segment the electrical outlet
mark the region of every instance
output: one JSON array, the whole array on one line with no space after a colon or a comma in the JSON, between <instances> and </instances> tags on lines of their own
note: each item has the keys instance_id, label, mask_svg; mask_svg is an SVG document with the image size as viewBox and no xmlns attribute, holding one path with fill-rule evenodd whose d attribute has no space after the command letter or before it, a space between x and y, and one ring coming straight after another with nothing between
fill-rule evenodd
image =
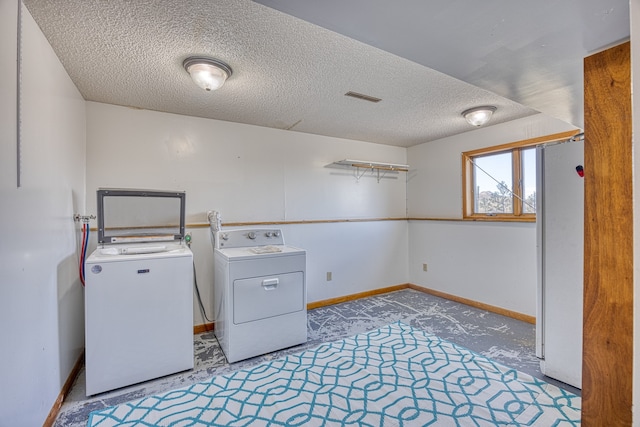
<instances>
[{"instance_id":1,"label":"electrical outlet","mask_svg":"<svg viewBox=\"0 0 640 427\"><path fill-rule=\"evenodd\" d=\"M422 267L424 272L428 271L427 263L423 263Z\"/></svg>"},{"instance_id":2,"label":"electrical outlet","mask_svg":"<svg viewBox=\"0 0 640 427\"><path fill-rule=\"evenodd\" d=\"M332 279L332 272L327 272L326 275L326 281L331 281Z\"/></svg>"}]
</instances>

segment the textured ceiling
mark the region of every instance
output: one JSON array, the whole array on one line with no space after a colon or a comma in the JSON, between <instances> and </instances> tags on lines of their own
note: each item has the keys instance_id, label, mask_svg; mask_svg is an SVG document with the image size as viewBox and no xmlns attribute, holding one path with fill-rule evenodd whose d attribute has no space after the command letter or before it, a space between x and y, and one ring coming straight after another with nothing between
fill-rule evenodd
<instances>
[{"instance_id":1,"label":"textured ceiling","mask_svg":"<svg viewBox=\"0 0 640 427\"><path fill-rule=\"evenodd\" d=\"M425 66L405 52L399 56L249 0L178 1L172 0L103 1L95 0L24 0L25 5L40 27L83 96L87 100L147 109L399 146L409 146L472 130L459 113L465 109L486 103L498 106L491 125L535 114L535 110L493 92L519 100L513 93L526 92L532 83L524 78L522 87L511 81L500 82L513 91L488 91L458 79L470 76L453 77ZM409 28L405 25L417 25L408 9L397 8L388 18L392 26L380 31L381 40L394 32L402 34L409 30L410 52L438 52L433 68L447 71L442 65L443 58L462 64L467 63L458 50L452 48L446 28L438 33L423 33L435 22L441 22L437 16L419 22L419 28ZM190 55L212 56L228 63L235 71L223 88L214 92L205 92L193 84L181 64ZM496 50L513 48L497 34L495 46L485 48L484 61L496 57L501 67L508 56L495 55ZM350 90L383 99L378 104L344 96ZM455 19L456 26L474 22L478 15L473 11ZM479 70L478 58L469 58L469 70ZM352 2L327 2L335 7ZM579 75L573 76L581 82L581 58ZM541 95L533 92L527 99ZM385 2L377 1L374 6L381 6Z\"/></svg>"},{"instance_id":2,"label":"textured ceiling","mask_svg":"<svg viewBox=\"0 0 640 427\"><path fill-rule=\"evenodd\" d=\"M629 35L629 0L487 0L480 2L473 0L404 0L400 3L381 0L255 0L261 3L444 73L583 128L583 58L594 52L627 39Z\"/></svg>"}]
</instances>

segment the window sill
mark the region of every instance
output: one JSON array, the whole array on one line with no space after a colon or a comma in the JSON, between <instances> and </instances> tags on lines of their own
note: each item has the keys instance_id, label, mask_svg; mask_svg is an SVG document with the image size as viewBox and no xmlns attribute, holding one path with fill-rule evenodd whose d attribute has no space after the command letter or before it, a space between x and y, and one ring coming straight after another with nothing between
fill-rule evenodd
<instances>
[{"instance_id":1,"label":"window sill","mask_svg":"<svg viewBox=\"0 0 640 427\"><path fill-rule=\"evenodd\" d=\"M463 217L463 220L468 221L475 221L498 222L516 222L535 223L536 219L535 215L518 216L506 215L474 215L472 216L467 216Z\"/></svg>"}]
</instances>

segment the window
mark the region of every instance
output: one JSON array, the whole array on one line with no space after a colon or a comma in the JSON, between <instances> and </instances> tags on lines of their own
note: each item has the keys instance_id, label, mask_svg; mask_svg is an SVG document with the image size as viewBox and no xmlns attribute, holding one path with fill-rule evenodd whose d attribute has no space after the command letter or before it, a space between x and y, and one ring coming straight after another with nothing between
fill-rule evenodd
<instances>
[{"instance_id":1,"label":"window","mask_svg":"<svg viewBox=\"0 0 640 427\"><path fill-rule=\"evenodd\" d=\"M546 143L571 138L576 132L572 131L559 134L462 153L463 165L463 218L468 219L473 219L509 221L535 221L536 205L536 146Z\"/></svg>"}]
</instances>

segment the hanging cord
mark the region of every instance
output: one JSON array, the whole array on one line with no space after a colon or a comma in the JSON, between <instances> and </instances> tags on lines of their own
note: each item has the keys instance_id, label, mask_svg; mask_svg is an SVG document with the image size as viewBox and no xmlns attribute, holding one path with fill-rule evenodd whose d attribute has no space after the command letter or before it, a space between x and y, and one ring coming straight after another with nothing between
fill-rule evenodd
<instances>
[{"instance_id":1,"label":"hanging cord","mask_svg":"<svg viewBox=\"0 0 640 427\"><path fill-rule=\"evenodd\" d=\"M194 280L194 285L201 313L205 320L209 322L213 322L207 315L202 301L199 289L197 282L196 274L195 263L193 264Z\"/></svg>"},{"instance_id":2,"label":"hanging cord","mask_svg":"<svg viewBox=\"0 0 640 427\"><path fill-rule=\"evenodd\" d=\"M81 238L82 236L80 255L78 266L78 271L80 280L83 287L85 286L84 265L84 258L83 253L84 255L85 240L86 226L84 223L82 226L82 233Z\"/></svg>"},{"instance_id":3,"label":"hanging cord","mask_svg":"<svg viewBox=\"0 0 640 427\"><path fill-rule=\"evenodd\" d=\"M88 248L89 242L90 228L87 219L87 221L84 225L86 230L84 246L83 255L83 262L82 266L83 270L83 277L87 278L86 277L85 270L85 266L86 256Z\"/></svg>"},{"instance_id":4,"label":"hanging cord","mask_svg":"<svg viewBox=\"0 0 640 427\"><path fill-rule=\"evenodd\" d=\"M197 281L195 262L194 260L193 264L193 268L194 286L195 289L198 302L201 313L204 319L209 322L213 322L207 315L202 300L200 293L199 288ZM187 245L190 249L191 245L191 241L190 237L187 241Z\"/></svg>"},{"instance_id":5,"label":"hanging cord","mask_svg":"<svg viewBox=\"0 0 640 427\"><path fill-rule=\"evenodd\" d=\"M88 246L90 229L88 224L88 220L84 221L83 219L82 234L82 240L80 256L79 267L79 274L81 282L83 287L85 286L85 264L87 248Z\"/></svg>"},{"instance_id":6,"label":"hanging cord","mask_svg":"<svg viewBox=\"0 0 640 427\"><path fill-rule=\"evenodd\" d=\"M528 206L533 210L535 211L535 206L530 204L519 196L514 193L506 186L505 185L483 169L478 165L471 159L467 159L478 169L498 184L499 188L504 188L511 196L515 197L521 201L523 203Z\"/></svg>"},{"instance_id":7,"label":"hanging cord","mask_svg":"<svg viewBox=\"0 0 640 427\"><path fill-rule=\"evenodd\" d=\"M90 232L89 221L96 218L96 215L83 216L79 214L74 214L73 217L74 222L78 222L82 221L82 232L81 236L82 240L80 243L81 249L80 248L79 259L78 272L81 283L84 288L85 284L85 265L86 255L89 243L89 234Z\"/></svg>"}]
</instances>

